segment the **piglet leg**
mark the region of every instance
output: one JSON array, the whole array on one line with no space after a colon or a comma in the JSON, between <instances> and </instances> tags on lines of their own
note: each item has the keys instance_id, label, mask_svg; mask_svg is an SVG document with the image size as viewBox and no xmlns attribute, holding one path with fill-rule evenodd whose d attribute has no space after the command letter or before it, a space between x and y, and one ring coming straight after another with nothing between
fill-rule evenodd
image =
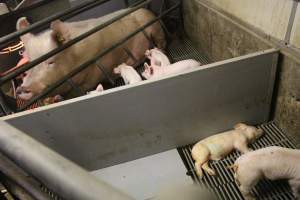
<instances>
[{"instance_id":1,"label":"piglet leg","mask_svg":"<svg viewBox=\"0 0 300 200\"><path fill-rule=\"evenodd\" d=\"M202 165L208 162L210 154L209 150L203 145L199 145L195 148L193 148L192 152L192 156L195 161L196 161L195 164L196 171L198 176L201 178L203 177Z\"/></svg>"},{"instance_id":2,"label":"piglet leg","mask_svg":"<svg viewBox=\"0 0 300 200\"><path fill-rule=\"evenodd\" d=\"M292 179L290 181L289 179L289 184L292 190L294 197L298 200L300 199L299 195L300 189L300 180L296 180Z\"/></svg>"},{"instance_id":3,"label":"piglet leg","mask_svg":"<svg viewBox=\"0 0 300 200\"><path fill-rule=\"evenodd\" d=\"M243 154L247 153L251 151L253 151L249 148L248 148L246 140L244 141L238 141L235 145L235 149L236 149L242 153Z\"/></svg>"},{"instance_id":4,"label":"piglet leg","mask_svg":"<svg viewBox=\"0 0 300 200\"><path fill-rule=\"evenodd\" d=\"M209 175L214 176L216 175L216 173L213 169L209 167L208 161L202 165L202 169L208 173Z\"/></svg>"},{"instance_id":5,"label":"piglet leg","mask_svg":"<svg viewBox=\"0 0 300 200\"><path fill-rule=\"evenodd\" d=\"M252 187L244 186L240 186L239 188L242 194L245 199L246 200L253 200L257 199L250 193Z\"/></svg>"}]
</instances>

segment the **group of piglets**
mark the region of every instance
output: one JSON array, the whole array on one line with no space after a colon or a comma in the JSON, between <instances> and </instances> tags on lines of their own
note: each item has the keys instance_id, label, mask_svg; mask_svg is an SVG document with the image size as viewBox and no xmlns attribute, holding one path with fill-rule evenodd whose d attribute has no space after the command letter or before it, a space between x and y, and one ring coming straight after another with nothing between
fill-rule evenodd
<instances>
[{"instance_id":1,"label":"group of piglets","mask_svg":"<svg viewBox=\"0 0 300 200\"><path fill-rule=\"evenodd\" d=\"M255 199L250 190L258 183L260 179L265 178L272 180L287 179L295 197L299 199L300 185L300 150L291 149L273 146L253 151L248 148L248 144L253 142L263 135L263 130L258 128L241 123L240 123L235 126L233 130L211 136L197 143L192 150L192 156L195 161L195 166L198 176L202 178L203 174L202 169L210 175L216 175L215 171L208 166L209 160L218 160L222 159L234 150L240 151L243 155L236 160L233 166L229 166L228 169L233 169L235 174L234 176L241 192L246 200L251 200Z\"/></svg>"},{"instance_id":2,"label":"group of piglets","mask_svg":"<svg viewBox=\"0 0 300 200\"><path fill-rule=\"evenodd\" d=\"M150 80L157 79L176 74L189 70L195 69L201 65L198 61L191 59L180 61L172 64L167 56L163 52L163 51L158 48L154 48L146 51L145 54L146 58L150 60L150 65L146 62L144 65L144 70L142 75L146 80ZM114 74L120 75L123 79L126 85L133 84L143 81L141 77L133 67L124 63L113 69ZM104 90L102 85L100 83L95 91L89 92L89 94L93 94Z\"/></svg>"}]
</instances>

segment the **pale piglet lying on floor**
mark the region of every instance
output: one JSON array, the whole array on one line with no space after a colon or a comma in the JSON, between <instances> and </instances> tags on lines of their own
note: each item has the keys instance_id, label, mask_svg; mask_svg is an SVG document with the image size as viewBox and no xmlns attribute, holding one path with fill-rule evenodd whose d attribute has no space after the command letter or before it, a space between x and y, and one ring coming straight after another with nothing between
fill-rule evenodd
<instances>
[{"instance_id":1,"label":"pale piglet lying on floor","mask_svg":"<svg viewBox=\"0 0 300 200\"><path fill-rule=\"evenodd\" d=\"M98 94L100 92L104 91L104 89L102 85L103 84L99 84L95 90L93 91L88 92L87 94Z\"/></svg>"},{"instance_id":2,"label":"pale piglet lying on floor","mask_svg":"<svg viewBox=\"0 0 300 200\"><path fill-rule=\"evenodd\" d=\"M155 49L147 50L145 54L146 56L150 61L150 65L153 66L161 67L163 66L167 66L171 64L169 58L162 52L163 51L157 48L153 48Z\"/></svg>"},{"instance_id":3,"label":"pale piglet lying on floor","mask_svg":"<svg viewBox=\"0 0 300 200\"><path fill-rule=\"evenodd\" d=\"M241 153L245 153L249 152L247 145L252 142L263 134L262 130L252 126L249 126L245 124L240 123L235 126L233 130L218 134L207 138L199 142L193 147L192 152L192 156L195 161L195 166L198 176L203 177L202 169L206 171L210 175L214 175L216 174L214 170L210 168L208 164L209 160L219 160L223 158L230 153L235 149L240 151Z\"/></svg>"},{"instance_id":4,"label":"pale piglet lying on floor","mask_svg":"<svg viewBox=\"0 0 300 200\"><path fill-rule=\"evenodd\" d=\"M120 74L124 81L126 85L131 84L138 83L136 82L141 82L142 80L140 76L132 66L129 66L123 63L116 68L114 68L114 73L116 74Z\"/></svg>"},{"instance_id":5,"label":"pale piglet lying on floor","mask_svg":"<svg viewBox=\"0 0 300 200\"><path fill-rule=\"evenodd\" d=\"M257 184L260 179L265 178L272 180L287 179L292 189L294 195L299 199L300 185L300 150L296 150L279 147L270 147L251 152L244 155L237 159L233 167L235 171L235 178L237 182L242 193L246 200L255 199L250 193L250 190Z\"/></svg>"},{"instance_id":6,"label":"pale piglet lying on floor","mask_svg":"<svg viewBox=\"0 0 300 200\"><path fill-rule=\"evenodd\" d=\"M145 65L145 69L143 73L142 74L143 77L148 80L151 79L155 79L160 78L171 75L177 74L188 70L195 69L201 65L200 63L195 60L191 59L187 60L185 60L177 62L173 64L166 66L156 67L158 66L149 66L146 62Z\"/></svg>"}]
</instances>

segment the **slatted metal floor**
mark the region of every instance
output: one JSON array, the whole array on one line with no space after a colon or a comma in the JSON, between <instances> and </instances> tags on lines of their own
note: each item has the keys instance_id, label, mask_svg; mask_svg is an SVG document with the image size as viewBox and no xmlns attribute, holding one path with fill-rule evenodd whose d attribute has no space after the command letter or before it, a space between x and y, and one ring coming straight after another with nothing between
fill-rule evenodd
<instances>
[{"instance_id":1,"label":"slatted metal floor","mask_svg":"<svg viewBox=\"0 0 300 200\"><path fill-rule=\"evenodd\" d=\"M210 176L206 173L201 180L197 175L194 166L194 162L191 156L191 152L193 145L189 145L184 147L178 148L178 151L187 169L187 175L191 176L194 181L202 186L206 187L216 194L220 200L244 200L234 180L234 173L232 169L228 169L227 167L232 165L235 161L240 155L240 152L235 151L223 159L219 161L211 161L210 166L217 172L217 176ZM258 184L253 190L252 192L258 200L295 200L286 181L275 181L262 180ZM295 146L287 137L276 125L274 122L271 122L260 126L265 132L264 136L259 139L254 143L249 146L254 150L270 146L278 146L290 148L295 148Z\"/></svg>"}]
</instances>

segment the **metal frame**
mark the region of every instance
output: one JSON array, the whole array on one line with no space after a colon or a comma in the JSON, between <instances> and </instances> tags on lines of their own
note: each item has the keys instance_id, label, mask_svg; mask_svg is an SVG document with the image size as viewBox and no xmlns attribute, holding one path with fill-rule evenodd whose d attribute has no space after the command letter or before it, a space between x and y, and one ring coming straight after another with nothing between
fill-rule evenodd
<instances>
[{"instance_id":1,"label":"metal frame","mask_svg":"<svg viewBox=\"0 0 300 200\"><path fill-rule=\"evenodd\" d=\"M153 20L149 22L135 31L124 38L120 40L109 48L105 49L90 60L82 64L63 78L44 90L45 91L30 100L21 108L16 111L24 111L28 107L54 90L58 87L65 83L66 81L70 79L74 76L79 73L86 68L95 63L101 58L114 49L120 46L126 42L131 38L145 29L155 23L165 15L179 7L179 4L178 4L167 10L164 14L157 17ZM98 64L102 71L106 70L102 69L101 65ZM108 76L108 80L112 80L113 79ZM137 8L134 9L138 9L138 6ZM0 81L1 83L1 78Z\"/></svg>"},{"instance_id":2,"label":"metal frame","mask_svg":"<svg viewBox=\"0 0 300 200\"><path fill-rule=\"evenodd\" d=\"M29 173L36 177L47 186L55 191L64 199L81 200L86 199L93 200L97 200L101 199L106 200L108 199L113 200L131 200L133 199L124 193L114 188L93 176L83 169L31 138L24 133L2 121L0 121L0 149L1 151Z\"/></svg>"},{"instance_id":3,"label":"metal frame","mask_svg":"<svg viewBox=\"0 0 300 200\"><path fill-rule=\"evenodd\" d=\"M150 42L151 46L155 46L150 38L144 30L149 26L158 21L163 25L161 19L168 14L174 10L181 7L179 3L164 12L162 8L161 13L159 17L143 26L136 31L126 37L115 45L108 49L104 50L94 58L81 65L68 75L54 84L48 88L42 93L29 101L23 107L16 110L18 112L25 110L40 99L44 97L61 85L66 82L74 89L78 91L83 95L83 91L71 81L71 78L92 64L97 63L97 67L102 71L108 81L115 87L115 83L112 77L110 77L108 73L105 72L104 67L98 60L105 55L114 49L126 42L126 41L140 32L144 33L145 38ZM151 0L137 2L134 6L118 16L104 23L81 35L77 37L63 45L55 49L35 60L31 62L0 78L0 86L6 82L14 78L37 65L54 55L73 45L87 37L102 29L118 20L139 9L151 3ZM0 45L14 38L29 32L46 24L49 24L50 21L63 17L63 19L69 18L77 14L97 5L107 2L109 0L104 0L100 1L93 1L88 4L86 3L82 8L78 6L63 13L58 14L51 17L35 24L24 30L12 34L0 40ZM0 101L2 108L8 108L4 101ZM133 54L129 50L124 49L130 58ZM166 26L162 26L164 30L168 33ZM6 114L10 114L12 112L6 112Z\"/></svg>"}]
</instances>

